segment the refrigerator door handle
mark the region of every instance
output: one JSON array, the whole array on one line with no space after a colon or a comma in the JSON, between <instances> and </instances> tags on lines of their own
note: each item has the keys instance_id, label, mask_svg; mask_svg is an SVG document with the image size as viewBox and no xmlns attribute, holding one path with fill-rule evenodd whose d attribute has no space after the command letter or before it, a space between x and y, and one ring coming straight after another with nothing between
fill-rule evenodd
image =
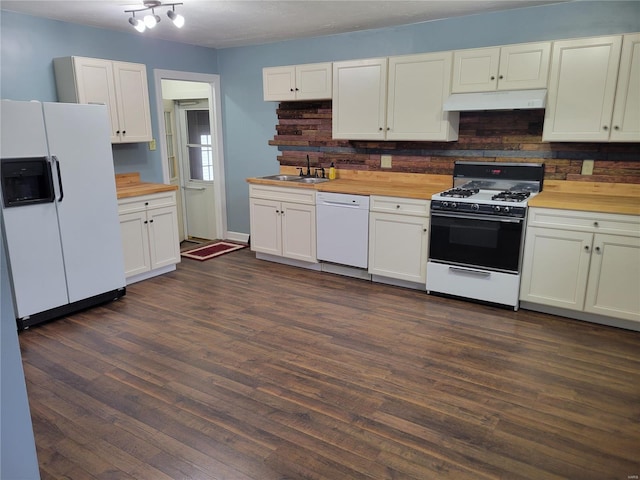
<instances>
[{"instance_id":1,"label":"refrigerator door handle","mask_svg":"<svg viewBox=\"0 0 640 480\"><path fill-rule=\"evenodd\" d=\"M60 193L60 197L58 198L57 203L62 202L64 195L62 181L61 174L60 163L55 155L51 157L54 162L55 162L56 166L58 181Z\"/></svg>"}]
</instances>

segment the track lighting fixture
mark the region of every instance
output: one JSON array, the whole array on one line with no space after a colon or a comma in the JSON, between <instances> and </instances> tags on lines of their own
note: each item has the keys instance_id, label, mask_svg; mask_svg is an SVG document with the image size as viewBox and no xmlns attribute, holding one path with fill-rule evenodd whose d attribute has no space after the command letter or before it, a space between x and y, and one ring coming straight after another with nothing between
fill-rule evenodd
<instances>
[{"instance_id":1,"label":"track lighting fixture","mask_svg":"<svg viewBox=\"0 0 640 480\"><path fill-rule=\"evenodd\" d=\"M185 22L185 20L183 16L175 12L175 5L182 5L182 3L173 3L163 4L157 0L145 0L143 3L143 7L137 9L125 10L125 13L131 13L132 15L128 21L138 32L144 32L147 28L152 29L161 21L161 17L154 12L156 8L171 7L171 10L167 11L167 16L177 28L182 28ZM146 12L151 11L147 13L142 20L136 18L136 13Z\"/></svg>"}]
</instances>

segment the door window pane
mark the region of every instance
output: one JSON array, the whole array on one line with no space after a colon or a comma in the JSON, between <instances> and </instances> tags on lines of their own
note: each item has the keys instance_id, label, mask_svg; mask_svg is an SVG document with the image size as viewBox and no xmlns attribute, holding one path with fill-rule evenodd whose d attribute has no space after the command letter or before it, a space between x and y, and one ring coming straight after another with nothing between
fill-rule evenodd
<instances>
[{"instance_id":1,"label":"door window pane","mask_svg":"<svg viewBox=\"0 0 640 480\"><path fill-rule=\"evenodd\" d=\"M211 143L211 139L208 110L187 110L187 116L188 150L191 180L196 180L213 181L213 152Z\"/></svg>"}]
</instances>

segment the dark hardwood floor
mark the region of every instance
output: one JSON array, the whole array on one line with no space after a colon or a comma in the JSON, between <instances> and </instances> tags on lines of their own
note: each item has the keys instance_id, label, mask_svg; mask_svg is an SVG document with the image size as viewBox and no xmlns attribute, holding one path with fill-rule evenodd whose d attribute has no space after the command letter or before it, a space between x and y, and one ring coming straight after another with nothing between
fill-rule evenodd
<instances>
[{"instance_id":1,"label":"dark hardwood floor","mask_svg":"<svg viewBox=\"0 0 640 480\"><path fill-rule=\"evenodd\" d=\"M633 479L640 475L640 333L525 311L509 310L260 261L247 248L206 262L183 260L176 272L130 286L124 299L20 333L20 339L42 479L214 479L218 480L353 479Z\"/></svg>"}]
</instances>

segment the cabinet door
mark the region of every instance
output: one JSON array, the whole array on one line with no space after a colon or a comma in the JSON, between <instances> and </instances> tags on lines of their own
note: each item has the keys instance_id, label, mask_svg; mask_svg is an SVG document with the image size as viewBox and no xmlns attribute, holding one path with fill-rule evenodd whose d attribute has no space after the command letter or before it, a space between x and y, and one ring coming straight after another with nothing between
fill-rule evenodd
<instances>
[{"instance_id":1,"label":"cabinet door","mask_svg":"<svg viewBox=\"0 0 640 480\"><path fill-rule=\"evenodd\" d=\"M427 249L428 233L428 218L386 213L370 213L369 231L369 273L382 276L419 283L426 284Z\"/></svg>"},{"instance_id":2,"label":"cabinet door","mask_svg":"<svg viewBox=\"0 0 640 480\"><path fill-rule=\"evenodd\" d=\"M298 65L295 68L296 94L296 100L321 99L331 99L332 95L332 63L325 63Z\"/></svg>"},{"instance_id":3,"label":"cabinet door","mask_svg":"<svg viewBox=\"0 0 640 480\"><path fill-rule=\"evenodd\" d=\"M77 102L85 104L102 104L107 106L109 113L111 128L111 143L118 143L120 138L119 131L118 108L116 98L116 88L114 82L113 69L113 65L111 61L106 60L78 57L73 57L73 67L75 72L75 76L77 93Z\"/></svg>"},{"instance_id":4,"label":"cabinet door","mask_svg":"<svg viewBox=\"0 0 640 480\"><path fill-rule=\"evenodd\" d=\"M273 67L263 68L263 95L265 101L287 101L296 99L295 84L295 66L284 66L282 67Z\"/></svg>"},{"instance_id":5,"label":"cabinet door","mask_svg":"<svg viewBox=\"0 0 640 480\"><path fill-rule=\"evenodd\" d=\"M125 277L130 277L151 270L149 246L149 237L148 233L146 211L138 211L140 212L125 213L119 215L122 238L123 250L125 269Z\"/></svg>"},{"instance_id":6,"label":"cabinet door","mask_svg":"<svg viewBox=\"0 0 640 480\"><path fill-rule=\"evenodd\" d=\"M402 56L389 58L388 74L387 125L386 140L424 140L451 141L458 139L458 126L459 112L443 112L443 103L450 94L452 57L452 51L432 54Z\"/></svg>"},{"instance_id":7,"label":"cabinet door","mask_svg":"<svg viewBox=\"0 0 640 480\"><path fill-rule=\"evenodd\" d=\"M640 142L640 34L624 35L623 41L614 108L610 141Z\"/></svg>"},{"instance_id":8,"label":"cabinet door","mask_svg":"<svg viewBox=\"0 0 640 480\"><path fill-rule=\"evenodd\" d=\"M176 206L148 209L147 216L149 232L149 238L150 260L152 269L175 264L180 262L180 251L178 234L177 215L177 210Z\"/></svg>"},{"instance_id":9,"label":"cabinet door","mask_svg":"<svg viewBox=\"0 0 640 480\"><path fill-rule=\"evenodd\" d=\"M120 132L120 143L144 142L152 140L148 87L145 65L125 62L113 62L113 67Z\"/></svg>"},{"instance_id":10,"label":"cabinet door","mask_svg":"<svg viewBox=\"0 0 640 480\"><path fill-rule=\"evenodd\" d=\"M462 50L454 52L454 58L452 87L451 91L454 93L459 93L492 91L496 89L497 84L498 68L500 53L500 47L489 48Z\"/></svg>"},{"instance_id":11,"label":"cabinet door","mask_svg":"<svg viewBox=\"0 0 640 480\"><path fill-rule=\"evenodd\" d=\"M316 247L316 213L315 206L291 203L282 203L281 208L282 244L282 255L289 258L301 260L309 262L317 262Z\"/></svg>"},{"instance_id":12,"label":"cabinet door","mask_svg":"<svg viewBox=\"0 0 640 480\"><path fill-rule=\"evenodd\" d=\"M596 234L594 238L585 307L585 311L633 321L640 321L640 238L611 235Z\"/></svg>"},{"instance_id":13,"label":"cabinet door","mask_svg":"<svg viewBox=\"0 0 640 480\"><path fill-rule=\"evenodd\" d=\"M271 200L250 198L250 222L251 244L251 251L260 252L275 255L282 255L281 221L280 218L280 202Z\"/></svg>"},{"instance_id":14,"label":"cabinet door","mask_svg":"<svg viewBox=\"0 0 640 480\"><path fill-rule=\"evenodd\" d=\"M527 231L523 261L520 300L525 301L575 310L583 310L591 250L591 246L593 234L589 233L532 227L528 227Z\"/></svg>"},{"instance_id":15,"label":"cabinet door","mask_svg":"<svg viewBox=\"0 0 640 480\"><path fill-rule=\"evenodd\" d=\"M536 43L506 46L500 49L500 57L497 88L499 90L542 89L547 87L551 48L551 42L543 42L541 43Z\"/></svg>"},{"instance_id":16,"label":"cabinet door","mask_svg":"<svg viewBox=\"0 0 640 480\"><path fill-rule=\"evenodd\" d=\"M543 141L607 141L609 137L622 39L621 35L585 39L554 42L548 93L548 99L543 128Z\"/></svg>"},{"instance_id":17,"label":"cabinet door","mask_svg":"<svg viewBox=\"0 0 640 480\"><path fill-rule=\"evenodd\" d=\"M333 95L332 134L333 138L344 139L384 140L386 127L386 100L387 58L339 62L333 63Z\"/></svg>"}]
</instances>

